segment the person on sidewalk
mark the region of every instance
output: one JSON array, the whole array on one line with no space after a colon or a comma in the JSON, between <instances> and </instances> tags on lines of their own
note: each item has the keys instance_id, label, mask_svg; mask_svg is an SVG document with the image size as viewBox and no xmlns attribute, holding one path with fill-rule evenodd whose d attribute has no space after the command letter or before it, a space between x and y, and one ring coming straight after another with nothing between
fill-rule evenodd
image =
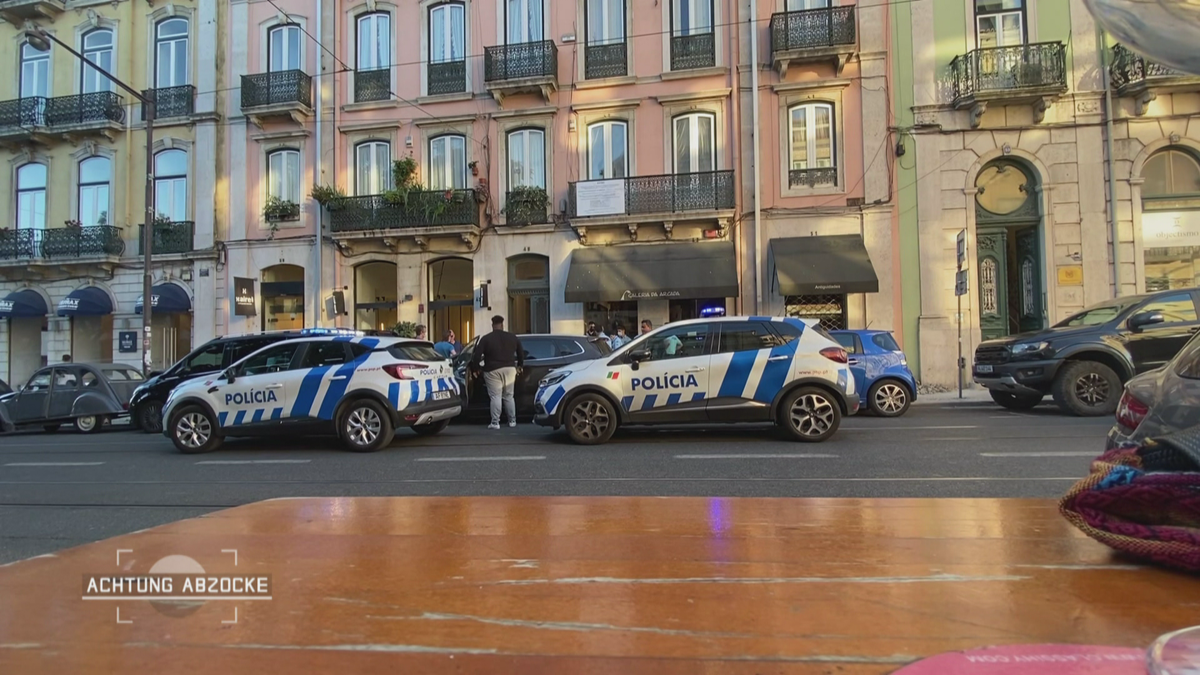
<instances>
[{"instance_id":1,"label":"person on sidewalk","mask_svg":"<svg viewBox=\"0 0 1200 675\"><path fill-rule=\"evenodd\" d=\"M653 330L653 326L652 322L648 319L641 320L641 327L640 331L643 336Z\"/></svg>"},{"instance_id":2,"label":"person on sidewalk","mask_svg":"<svg viewBox=\"0 0 1200 675\"><path fill-rule=\"evenodd\" d=\"M427 327L424 325L418 325L415 330L415 339L420 340L427 340Z\"/></svg>"},{"instance_id":3,"label":"person on sidewalk","mask_svg":"<svg viewBox=\"0 0 1200 675\"><path fill-rule=\"evenodd\" d=\"M477 373L482 372L489 395L491 420L488 429L500 429L502 405L510 427L516 427L516 409L514 395L515 382L524 360L524 351L519 339L515 335L504 330L504 318L498 315L492 318L492 332L481 337L476 345L470 368Z\"/></svg>"},{"instance_id":4,"label":"person on sidewalk","mask_svg":"<svg viewBox=\"0 0 1200 675\"><path fill-rule=\"evenodd\" d=\"M433 347L436 352L448 360L451 359L459 353L455 346L455 338L453 330L447 330L443 340L435 343Z\"/></svg>"},{"instance_id":5,"label":"person on sidewalk","mask_svg":"<svg viewBox=\"0 0 1200 675\"><path fill-rule=\"evenodd\" d=\"M624 327L620 324L616 324L615 334L610 339L610 348L614 351L622 347L633 340L626 333Z\"/></svg>"}]
</instances>

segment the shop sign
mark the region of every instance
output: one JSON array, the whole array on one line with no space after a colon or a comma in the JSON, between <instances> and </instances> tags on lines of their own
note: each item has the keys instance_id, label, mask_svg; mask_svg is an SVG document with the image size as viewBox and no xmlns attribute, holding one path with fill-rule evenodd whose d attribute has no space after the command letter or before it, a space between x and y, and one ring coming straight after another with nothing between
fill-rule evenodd
<instances>
[{"instance_id":1,"label":"shop sign","mask_svg":"<svg viewBox=\"0 0 1200 675\"><path fill-rule=\"evenodd\" d=\"M248 278L234 277L234 294L235 316L256 316L255 282L254 279Z\"/></svg>"},{"instance_id":2,"label":"shop sign","mask_svg":"<svg viewBox=\"0 0 1200 675\"><path fill-rule=\"evenodd\" d=\"M625 301L647 299L670 298L677 298L681 297L681 292L676 290L654 291L641 291L625 290L620 300Z\"/></svg>"},{"instance_id":3,"label":"shop sign","mask_svg":"<svg viewBox=\"0 0 1200 675\"><path fill-rule=\"evenodd\" d=\"M626 210L625 197L625 181L621 179L609 180L582 181L575 184L576 216L581 217L615 215L624 215Z\"/></svg>"},{"instance_id":4,"label":"shop sign","mask_svg":"<svg viewBox=\"0 0 1200 675\"><path fill-rule=\"evenodd\" d=\"M118 347L119 345L119 353L135 353L138 351L137 344L137 331L121 331L119 334Z\"/></svg>"},{"instance_id":5,"label":"shop sign","mask_svg":"<svg viewBox=\"0 0 1200 675\"><path fill-rule=\"evenodd\" d=\"M1200 247L1200 211L1179 211L1175 212L1143 212L1142 217L1142 236L1144 248L1187 247Z\"/></svg>"},{"instance_id":6,"label":"shop sign","mask_svg":"<svg viewBox=\"0 0 1200 675\"><path fill-rule=\"evenodd\" d=\"M12 313L14 308L14 304L12 301L5 299L0 299L0 315L7 315Z\"/></svg>"}]
</instances>

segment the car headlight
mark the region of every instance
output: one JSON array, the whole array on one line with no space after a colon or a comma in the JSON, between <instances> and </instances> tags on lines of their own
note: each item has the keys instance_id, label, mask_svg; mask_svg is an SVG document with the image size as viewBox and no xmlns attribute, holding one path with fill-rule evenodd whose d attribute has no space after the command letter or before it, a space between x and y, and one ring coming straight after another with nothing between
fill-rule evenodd
<instances>
[{"instance_id":1,"label":"car headlight","mask_svg":"<svg viewBox=\"0 0 1200 675\"><path fill-rule=\"evenodd\" d=\"M569 373L551 373L539 381L539 388L550 386L560 383L568 377Z\"/></svg>"},{"instance_id":2,"label":"car headlight","mask_svg":"<svg viewBox=\"0 0 1200 675\"><path fill-rule=\"evenodd\" d=\"M1021 343L1014 345L1011 349L1013 356L1017 356L1031 354L1044 351L1049 348L1049 342L1044 342L1028 343Z\"/></svg>"}]
</instances>

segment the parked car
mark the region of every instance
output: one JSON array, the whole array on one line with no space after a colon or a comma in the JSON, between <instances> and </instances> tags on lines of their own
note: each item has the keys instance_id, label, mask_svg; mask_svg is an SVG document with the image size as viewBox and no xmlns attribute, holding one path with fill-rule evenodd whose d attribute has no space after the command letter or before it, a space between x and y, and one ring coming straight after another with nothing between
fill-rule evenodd
<instances>
[{"instance_id":1,"label":"parked car","mask_svg":"<svg viewBox=\"0 0 1200 675\"><path fill-rule=\"evenodd\" d=\"M600 358L611 353L608 342L603 339L584 336L553 334L524 334L519 336L525 355L525 364L516 382L514 396L519 418L533 418L535 411L534 400L540 380L553 370L569 364ZM483 378L469 372L468 366L479 338L475 338L464 347L462 352L454 358L455 373L465 397L465 408L463 416L471 421L489 418L489 399Z\"/></svg>"},{"instance_id":2,"label":"parked car","mask_svg":"<svg viewBox=\"0 0 1200 675\"><path fill-rule=\"evenodd\" d=\"M897 417L903 415L917 396L916 378L908 367L905 355L889 331L875 330L838 330L829 332L847 351L850 369L860 396L861 408L883 417Z\"/></svg>"},{"instance_id":3,"label":"parked car","mask_svg":"<svg viewBox=\"0 0 1200 675\"><path fill-rule=\"evenodd\" d=\"M1126 442L1139 443L1150 437L1159 437L1200 426L1200 334L1190 340L1164 367L1137 375L1128 381L1115 412L1115 423L1107 436L1107 448L1112 449Z\"/></svg>"},{"instance_id":4,"label":"parked car","mask_svg":"<svg viewBox=\"0 0 1200 675\"><path fill-rule=\"evenodd\" d=\"M995 403L1010 409L1029 409L1039 404L1045 395L1050 394L1061 409L1074 415L1091 416L1111 414L1116 410L1123 385L1135 375L1159 368L1166 364L1200 328L1197 312L1197 289L1177 289L1142 295L1122 297L1095 305L1073 315L1050 328L982 342L974 352L973 381L988 389Z\"/></svg>"},{"instance_id":5,"label":"parked car","mask_svg":"<svg viewBox=\"0 0 1200 675\"><path fill-rule=\"evenodd\" d=\"M0 401L7 424L13 427L41 426L47 431L57 431L62 424L73 424L80 432L89 433L97 431L110 420L127 415L129 401L134 389L145 380L135 366L120 364L99 364L65 363L43 368L37 371L19 391L4 396Z\"/></svg>"},{"instance_id":6,"label":"parked car","mask_svg":"<svg viewBox=\"0 0 1200 675\"><path fill-rule=\"evenodd\" d=\"M0 379L0 395L12 393L13 390L11 388L4 380Z\"/></svg>"}]
</instances>

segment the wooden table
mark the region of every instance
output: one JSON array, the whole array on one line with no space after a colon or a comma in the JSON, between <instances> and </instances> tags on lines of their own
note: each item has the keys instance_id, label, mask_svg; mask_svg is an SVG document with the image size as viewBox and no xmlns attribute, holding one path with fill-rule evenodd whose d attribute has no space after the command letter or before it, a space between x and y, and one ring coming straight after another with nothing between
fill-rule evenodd
<instances>
[{"instance_id":1,"label":"wooden table","mask_svg":"<svg viewBox=\"0 0 1200 675\"><path fill-rule=\"evenodd\" d=\"M976 499L543 498L308 498L265 501L0 567L0 673L423 673L836 673L843 675L886 673L924 656L951 650L1015 643L1072 643L1144 647L1162 633L1200 622L1200 579L1121 560L1068 526L1051 501ZM118 548L123 571L142 573L167 554L189 555L210 571L272 574L272 601L209 601L187 617L171 618L146 601L82 602L81 576L115 571Z\"/></svg>"}]
</instances>

